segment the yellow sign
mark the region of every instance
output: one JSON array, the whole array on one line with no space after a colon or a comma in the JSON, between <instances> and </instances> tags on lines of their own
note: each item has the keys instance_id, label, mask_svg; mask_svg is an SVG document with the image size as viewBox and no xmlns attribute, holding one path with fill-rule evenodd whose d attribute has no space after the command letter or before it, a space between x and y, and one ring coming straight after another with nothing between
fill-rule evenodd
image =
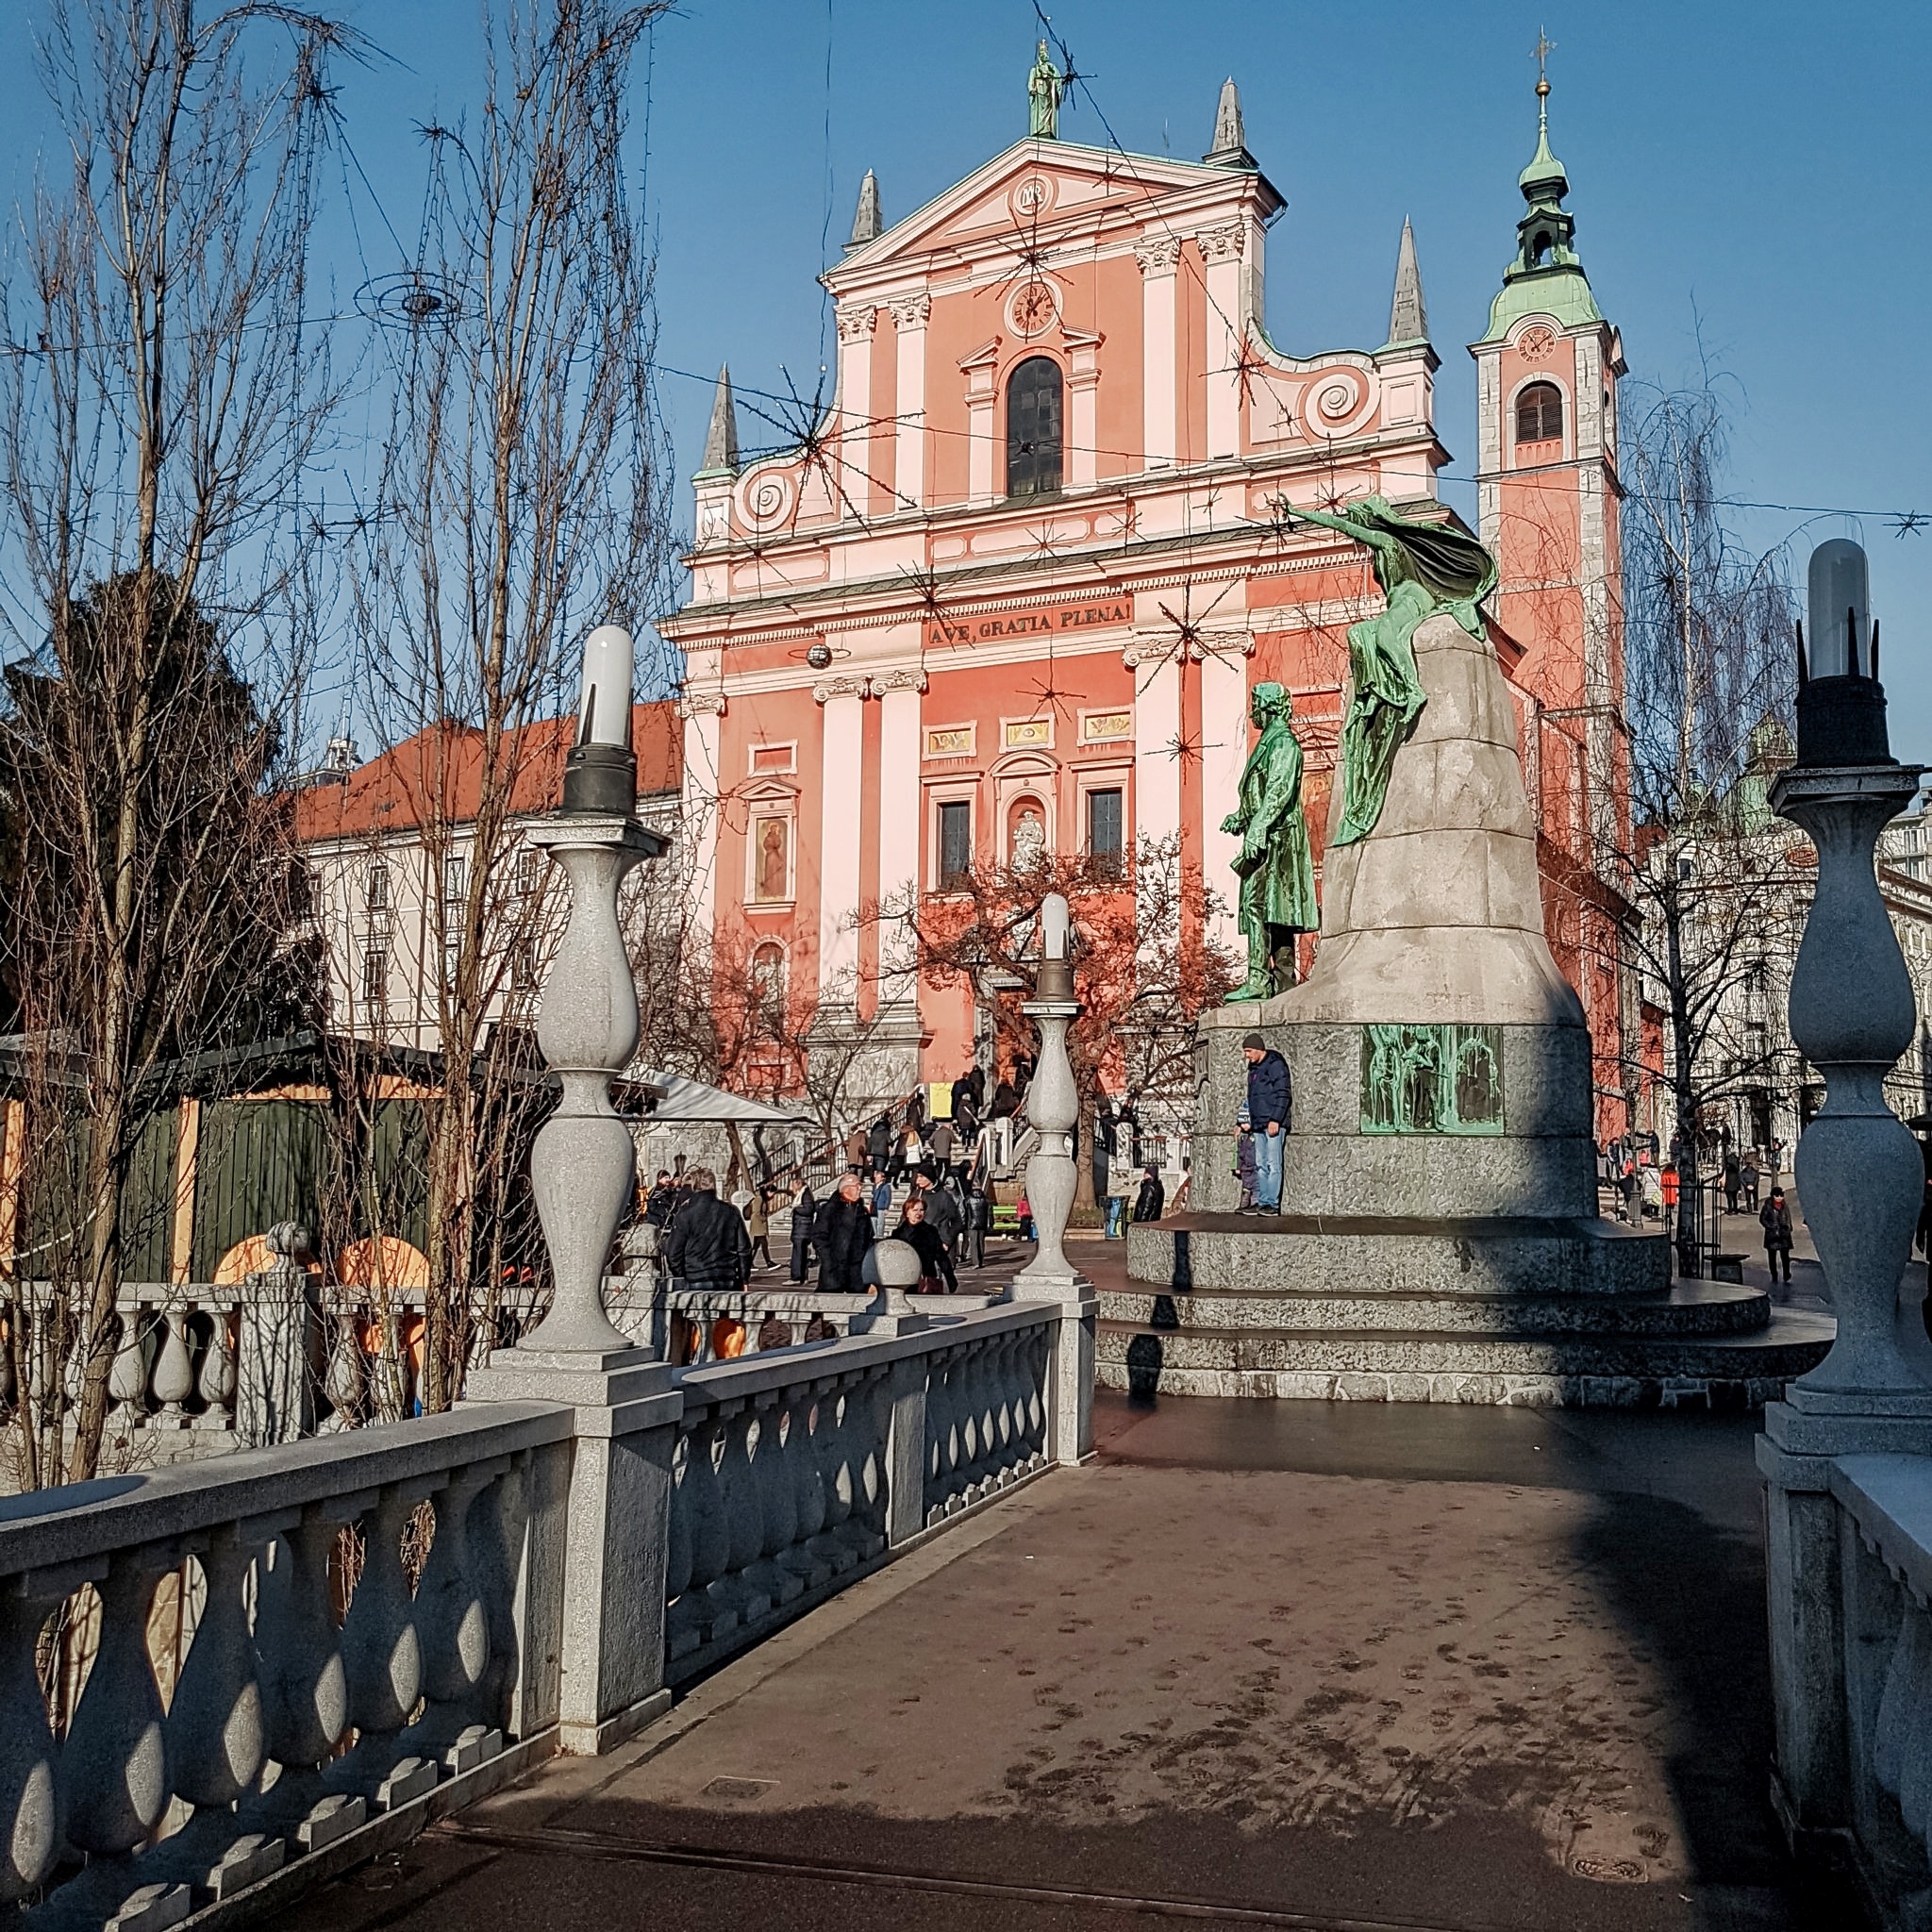
<instances>
[{"instance_id":1,"label":"yellow sign","mask_svg":"<svg viewBox=\"0 0 1932 1932\"><path fill-rule=\"evenodd\" d=\"M952 1091L954 1083L948 1082L928 1083L928 1111L930 1118L936 1121L951 1119L953 1112Z\"/></svg>"}]
</instances>

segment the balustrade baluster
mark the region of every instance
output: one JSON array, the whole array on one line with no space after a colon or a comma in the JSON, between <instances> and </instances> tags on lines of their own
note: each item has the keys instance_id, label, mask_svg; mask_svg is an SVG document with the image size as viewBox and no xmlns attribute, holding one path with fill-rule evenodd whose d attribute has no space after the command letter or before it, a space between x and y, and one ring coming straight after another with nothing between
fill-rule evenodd
<instances>
[{"instance_id":1,"label":"balustrade baluster","mask_svg":"<svg viewBox=\"0 0 1932 1932\"><path fill-rule=\"evenodd\" d=\"M0 1903L27 1897L53 1866L63 1834L59 1756L41 1689L37 1654L40 1632L61 1596L48 1591L26 1592L24 1578L14 1576L0 1584L0 1708L7 1720L0 1727Z\"/></svg>"},{"instance_id":2,"label":"balustrade baluster","mask_svg":"<svg viewBox=\"0 0 1932 1932\"><path fill-rule=\"evenodd\" d=\"M781 1419L784 1413L779 1391L764 1391L753 1403L755 1428L747 1441L761 1525L760 1555L752 1571L759 1587L767 1591L776 1606L788 1603L803 1593L804 1578L791 1566L778 1563L777 1558L791 1548L796 1533L796 1514L791 1482L781 1439Z\"/></svg>"},{"instance_id":3,"label":"balustrade baluster","mask_svg":"<svg viewBox=\"0 0 1932 1932\"><path fill-rule=\"evenodd\" d=\"M500 1458L459 1471L437 1498L437 1531L416 1592L415 1618L421 1635L424 1692L433 1706L441 1706L458 1728L480 1716L479 1702L490 1661L490 1618L473 1542L473 1517L487 1492L504 1475L508 1462Z\"/></svg>"},{"instance_id":4,"label":"balustrade baluster","mask_svg":"<svg viewBox=\"0 0 1932 1932\"><path fill-rule=\"evenodd\" d=\"M435 1484L424 1482L385 1487L374 1511L363 1522L363 1566L341 1635L349 1719L362 1733L393 1734L410 1722L422 1691L422 1645L416 1623L415 1606L402 1555L402 1541L410 1518Z\"/></svg>"},{"instance_id":5,"label":"balustrade baluster","mask_svg":"<svg viewBox=\"0 0 1932 1932\"><path fill-rule=\"evenodd\" d=\"M820 1489L824 1500L824 1523L816 1549L839 1573L858 1560L855 1543L844 1534L858 1491L858 1476L849 1456L852 1440L851 1412L855 1376L824 1378L819 1385L818 1421L811 1444L820 1474Z\"/></svg>"},{"instance_id":6,"label":"balustrade baluster","mask_svg":"<svg viewBox=\"0 0 1932 1932\"><path fill-rule=\"evenodd\" d=\"M690 1451L685 1481L691 1534L691 1566L690 1581L674 1622L679 1630L679 1654L724 1635L737 1626L738 1610L724 1580L730 1564L730 1528L721 1470L729 1441L715 1413L705 1413L686 1431Z\"/></svg>"},{"instance_id":7,"label":"balustrade baluster","mask_svg":"<svg viewBox=\"0 0 1932 1932\"><path fill-rule=\"evenodd\" d=\"M783 1474L791 1489L793 1530L791 1547L779 1560L798 1573L808 1588L818 1588L832 1574L831 1566L811 1546L824 1526L824 1512L822 1481L811 1436L815 1384L808 1381L785 1391L782 1412L784 1417Z\"/></svg>"},{"instance_id":8,"label":"balustrade baluster","mask_svg":"<svg viewBox=\"0 0 1932 1932\"><path fill-rule=\"evenodd\" d=\"M956 1347L930 1358L927 1400L928 1470L927 1522L948 1513L956 1491L960 1456L960 1407L956 1380L958 1355Z\"/></svg>"},{"instance_id":9,"label":"balustrade baluster","mask_svg":"<svg viewBox=\"0 0 1932 1932\"><path fill-rule=\"evenodd\" d=\"M185 1309L176 1305L162 1311L162 1343L155 1364L152 1380L154 1397L160 1406L159 1425L173 1430L187 1427L189 1419L182 1406L195 1391L191 1354L187 1342Z\"/></svg>"},{"instance_id":10,"label":"balustrade baluster","mask_svg":"<svg viewBox=\"0 0 1932 1932\"><path fill-rule=\"evenodd\" d=\"M724 1421L725 1440L720 1473L730 1541L726 1572L719 1587L745 1624L756 1623L771 1611L771 1594L746 1573L758 1561L762 1550L763 1525L752 1468L750 1437L754 1414L741 1399L721 1405L720 1412Z\"/></svg>"},{"instance_id":11,"label":"balustrade baluster","mask_svg":"<svg viewBox=\"0 0 1932 1932\"><path fill-rule=\"evenodd\" d=\"M1897 1798L1906 1825L1924 1847L1932 1815L1932 1618L1908 1587L1901 1584L1902 1616L1914 1632L1907 1654L1903 1703Z\"/></svg>"},{"instance_id":12,"label":"balustrade baluster","mask_svg":"<svg viewBox=\"0 0 1932 1932\"><path fill-rule=\"evenodd\" d=\"M692 1530L691 1511L693 1490L690 1475L695 1450L689 1431L679 1433L673 1445L668 1519L666 1578L666 1604L674 1604L690 1591L692 1572Z\"/></svg>"},{"instance_id":13,"label":"balustrade baluster","mask_svg":"<svg viewBox=\"0 0 1932 1932\"><path fill-rule=\"evenodd\" d=\"M854 1432L850 1452L854 1479L852 1510L844 1531L862 1559L874 1556L884 1547L887 1501L886 1457L887 1420L890 1399L890 1369L882 1367L858 1374L846 1411Z\"/></svg>"},{"instance_id":14,"label":"balustrade baluster","mask_svg":"<svg viewBox=\"0 0 1932 1932\"><path fill-rule=\"evenodd\" d=\"M330 1414L320 1426L324 1432L344 1431L359 1425L363 1413L366 1383L363 1353L358 1333L355 1313L339 1310L323 1389L330 1407Z\"/></svg>"},{"instance_id":15,"label":"balustrade baluster","mask_svg":"<svg viewBox=\"0 0 1932 1932\"><path fill-rule=\"evenodd\" d=\"M206 1310L211 1320L211 1332L197 1379L197 1391L205 1406L205 1423L209 1426L232 1425L238 1379L235 1351L235 1335L228 1309L214 1305Z\"/></svg>"},{"instance_id":16,"label":"balustrade baluster","mask_svg":"<svg viewBox=\"0 0 1932 1932\"><path fill-rule=\"evenodd\" d=\"M341 1497L305 1510L298 1524L278 1532L268 1565L258 1570L256 1641L268 1755L286 1771L316 1766L329 1757L348 1725L347 1686L338 1630L331 1612L329 1557L342 1522L360 1516L374 1498Z\"/></svg>"},{"instance_id":17,"label":"balustrade baluster","mask_svg":"<svg viewBox=\"0 0 1932 1932\"><path fill-rule=\"evenodd\" d=\"M175 1794L199 1807L230 1805L256 1786L264 1759L264 1724L255 1647L247 1614L246 1583L257 1551L235 1527L214 1532L201 1559L206 1588L205 1602L169 1708L166 1728Z\"/></svg>"},{"instance_id":18,"label":"balustrade baluster","mask_svg":"<svg viewBox=\"0 0 1932 1932\"><path fill-rule=\"evenodd\" d=\"M134 1426L146 1419L148 1369L142 1330L142 1310L138 1305L121 1311L121 1340L109 1373L108 1392L110 1399L125 1412L127 1424Z\"/></svg>"},{"instance_id":19,"label":"balustrade baluster","mask_svg":"<svg viewBox=\"0 0 1932 1932\"><path fill-rule=\"evenodd\" d=\"M151 1545L115 1552L102 1584L98 1644L62 1754L61 1765L67 1798L66 1838L75 1848L97 1857L132 1851L146 1840L166 1810L171 1790L162 1703L148 1650L147 1626L150 1606L158 1578L178 1561L177 1550Z\"/></svg>"}]
</instances>

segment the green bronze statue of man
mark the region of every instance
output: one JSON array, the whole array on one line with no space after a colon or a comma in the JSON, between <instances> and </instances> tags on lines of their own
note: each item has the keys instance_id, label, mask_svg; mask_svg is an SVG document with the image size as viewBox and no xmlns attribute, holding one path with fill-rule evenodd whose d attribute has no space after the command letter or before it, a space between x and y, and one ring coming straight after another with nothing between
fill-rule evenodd
<instances>
[{"instance_id":1,"label":"green bronze statue of man","mask_svg":"<svg viewBox=\"0 0 1932 1932\"><path fill-rule=\"evenodd\" d=\"M1302 795L1304 756L1291 725L1291 700L1282 684L1261 681L1252 691L1250 717L1260 733L1245 765L1240 786L1238 808L1224 819L1221 829L1242 840L1233 866L1241 880L1238 911L1248 952L1247 981L1228 997L1229 1002L1264 999L1284 989L1278 956L1299 932L1317 928L1318 918L1309 840Z\"/></svg>"},{"instance_id":2,"label":"green bronze statue of man","mask_svg":"<svg viewBox=\"0 0 1932 1932\"><path fill-rule=\"evenodd\" d=\"M1348 630L1352 691L1341 743L1342 811L1328 842L1337 847L1365 838L1379 819L1397 752L1412 734L1425 702L1413 650L1414 632L1426 618L1445 609L1474 637L1484 636L1478 607L1497 584L1497 566L1480 541L1441 525L1421 523L1397 515L1380 496L1372 496L1330 513L1295 509L1290 521L1323 525L1370 547L1374 574L1388 603L1383 613L1353 624Z\"/></svg>"}]
</instances>

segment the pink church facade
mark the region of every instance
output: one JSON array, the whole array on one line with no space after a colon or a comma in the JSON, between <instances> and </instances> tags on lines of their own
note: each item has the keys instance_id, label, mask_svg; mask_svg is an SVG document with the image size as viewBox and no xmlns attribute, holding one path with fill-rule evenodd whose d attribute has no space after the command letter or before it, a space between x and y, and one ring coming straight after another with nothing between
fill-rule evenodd
<instances>
[{"instance_id":1,"label":"pink church facade","mask_svg":"<svg viewBox=\"0 0 1932 1932\"><path fill-rule=\"evenodd\" d=\"M1005 864L1027 840L1071 854L1172 844L1231 901L1235 840L1222 831L1250 744L1248 692L1264 678L1288 686L1307 756L1307 811L1319 853L1341 722L1350 621L1380 606L1362 551L1282 514L1377 493L1410 514L1439 514L1435 372L1411 238L1403 231L1389 340L1380 347L1295 358L1274 347L1262 322L1268 228L1282 198L1246 152L1230 82L1209 155L1193 163L1028 138L888 228L869 177L851 247L824 279L836 304L838 382L829 413L804 447L741 465L725 382L698 477L690 602L661 627L686 653L683 772L700 923L720 959L781 974L795 1024L896 1014L906 1083L955 1075L974 1051L971 995L908 975L872 910L908 892L941 892L962 863ZM1519 708L1526 775L1542 813L1546 912L1559 960L1586 1001L1605 1100L1629 1084L1621 1051L1635 1028L1610 855L1627 842L1627 798L1618 777L1622 678L1614 432L1620 346L1591 297L1549 171L1531 164L1518 260L1478 342L1480 531L1504 571L1491 622Z\"/></svg>"}]
</instances>

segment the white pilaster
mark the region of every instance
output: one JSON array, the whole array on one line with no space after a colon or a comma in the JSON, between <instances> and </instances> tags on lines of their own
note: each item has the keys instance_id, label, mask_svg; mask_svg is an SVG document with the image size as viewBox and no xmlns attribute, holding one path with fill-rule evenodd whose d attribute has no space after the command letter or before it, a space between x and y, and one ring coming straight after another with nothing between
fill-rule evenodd
<instances>
[{"instance_id":1,"label":"white pilaster","mask_svg":"<svg viewBox=\"0 0 1932 1932\"><path fill-rule=\"evenodd\" d=\"M976 506L993 503L1000 451L995 441L994 375L1000 340L996 338L958 363L967 384L969 500Z\"/></svg>"},{"instance_id":2,"label":"white pilaster","mask_svg":"<svg viewBox=\"0 0 1932 1932\"><path fill-rule=\"evenodd\" d=\"M1099 334L1083 334L1064 331L1070 364L1067 379L1069 421L1067 452L1069 483L1074 487L1090 486L1097 480L1097 390L1099 382L1098 353L1105 338Z\"/></svg>"},{"instance_id":3,"label":"white pilaster","mask_svg":"<svg viewBox=\"0 0 1932 1932\"><path fill-rule=\"evenodd\" d=\"M895 391L896 441L894 478L897 508L923 506L925 501L925 363L926 329L931 308L930 295L923 292L894 300L891 305L895 325Z\"/></svg>"},{"instance_id":4,"label":"white pilaster","mask_svg":"<svg viewBox=\"0 0 1932 1932\"><path fill-rule=\"evenodd\" d=\"M879 783L880 817L878 897L882 906L902 906L917 888L921 836L920 739L923 692L927 682L924 672L911 668L874 675L871 682L882 707ZM917 997L908 938L902 926L881 924L879 964L880 1005L908 1003Z\"/></svg>"},{"instance_id":5,"label":"white pilaster","mask_svg":"<svg viewBox=\"0 0 1932 1932\"><path fill-rule=\"evenodd\" d=\"M872 348L877 315L876 308L864 307L849 309L842 307L836 312L839 341L839 391L841 416L841 487L843 497L839 507L841 518L862 518L868 510L871 461Z\"/></svg>"},{"instance_id":6,"label":"white pilaster","mask_svg":"<svg viewBox=\"0 0 1932 1932\"><path fill-rule=\"evenodd\" d=\"M722 719L727 707L723 691L688 691L678 703L684 724L681 822L693 844L691 884L693 928L708 943L712 937L715 913L716 847L723 784L721 774Z\"/></svg>"},{"instance_id":7,"label":"white pilaster","mask_svg":"<svg viewBox=\"0 0 1932 1932\"><path fill-rule=\"evenodd\" d=\"M1177 448L1176 314L1178 240L1167 237L1147 237L1134 245L1143 279L1143 466L1149 469L1173 465Z\"/></svg>"},{"instance_id":8,"label":"white pilaster","mask_svg":"<svg viewBox=\"0 0 1932 1932\"><path fill-rule=\"evenodd\" d=\"M823 769L819 925L821 1005L851 1005L856 993L858 949L857 921L861 900L860 843L863 749L863 701L868 686L864 676L842 676L823 681L814 687L814 696L823 708Z\"/></svg>"},{"instance_id":9,"label":"white pilaster","mask_svg":"<svg viewBox=\"0 0 1932 1932\"><path fill-rule=\"evenodd\" d=\"M1209 652L1201 659L1203 861L1205 883L1221 896L1224 907L1216 925L1216 936L1231 947L1240 947L1240 929L1234 908L1239 883L1231 868L1240 847L1240 838L1221 831L1222 820L1238 806L1241 779L1249 748L1247 664L1244 656L1231 656L1228 661Z\"/></svg>"},{"instance_id":10,"label":"white pilaster","mask_svg":"<svg viewBox=\"0 0 1932 1932\"><path fill-rule=\"evenodd\" d=\"M1123 659L1135 674L1136 698L1135 839L1158 841L1173 839L1180 830L1180 793L1181 669L1179 653L1171 638L1128 648Z\"/></svg>"},{"instance_id":11,"label":"white pilaster","mask_svg":"<svg viewBox=\"0 0 1932 1932\"><path fill-rule=\"evenodd\" d=\"M1237 221L1201 232L1196 239L1206 261L1207 326L1207 454L1209 459L1230 458L1240 455L1240 357L1242 336L1242 260L1248 229L1245 221Z\"/></svg>"}]
</instances>

